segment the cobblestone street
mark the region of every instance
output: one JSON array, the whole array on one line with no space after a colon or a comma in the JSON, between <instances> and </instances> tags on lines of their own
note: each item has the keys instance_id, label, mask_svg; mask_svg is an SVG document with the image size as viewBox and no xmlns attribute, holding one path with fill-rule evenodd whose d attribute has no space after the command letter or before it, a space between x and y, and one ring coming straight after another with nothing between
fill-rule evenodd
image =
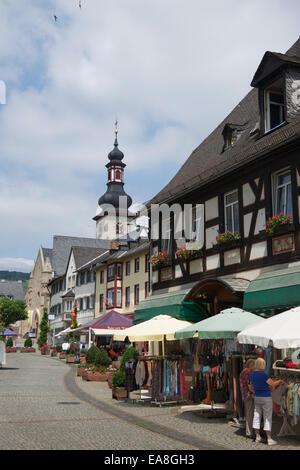
<instances>
[{"instance_id":1,"label":"cobblestone street","mask_svg":"<svg viewBox=\"0 0 300 470\"><path fill-rule=\"evenodd\" d=\"M7 364L0 372L0 392L1 404L0 427L0 449L49 449L58 450L67 449L132 450L184 450L253 449L265 450L284 449L299 450L300 441L293 438L280 439L278 447L269 448L264 444L257 444L245 438L242 431L232 427L223 419L205 419L190 413L178 414L178 407L159 408L147 406L140 406L111 400L111 392L106 383L86 382L75 376L76 368L68 366L57 359L37 354L16 354L7 355Z\"/></svg>"},{"instance_id":2,"label":"cobblestone street","mask_svg":"<svg viewBox=\"0 0 300 470\"><path fill-rule=\"evenodd\" d=\"M43 449L93 449L116 450L144 449L155 450L196 450L195 446L164 436L118 418L78 398L68 391L64 383L64 376L69 373L74 376L75 370L57 360L37 354L24 354L17 353L7 355L7 364L0 371L0 397L1 401L0 424L0 450L32 449L36 450Z\"/></svg>"}]
</instances>

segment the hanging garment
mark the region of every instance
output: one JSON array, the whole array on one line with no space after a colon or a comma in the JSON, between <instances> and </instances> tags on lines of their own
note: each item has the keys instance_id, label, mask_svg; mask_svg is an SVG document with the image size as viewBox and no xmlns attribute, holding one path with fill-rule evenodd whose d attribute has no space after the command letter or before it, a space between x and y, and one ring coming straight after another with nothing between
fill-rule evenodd
<instances>
[{"instance_id":1,"label":"hanging garment","mask_svg":"<svg viewBox=\"0 0 300 470\"><path fill-rule=\"evenodd\" d=\"M125 389L130 392L138 389L139 388L137 384L136 383L135 375L136 363L132 362L127 362L125 365Z\"/></svg>"},{"instance_id":2,"label":"hanging garment","mask_svg":"<svg viewBox=\"0 0 300 470\"><path fill-rule=\"evenodd\" d=\"M152 384L152 373L153 361L149 361L148 364L148 379L146 385L146 387L150 387Z\"/></svg>"},{"instance_id":3,"label":"hanging garment","mask_svg":"<svg viewBox=\"0 0 300 470\"><path fill-rule=\"evenodd\" d=\"M149 362L147 361L144 362L145 368L145 376L142 387L145 387L147 383L149 376Z\"/></svg>"},{"instance_id":4,"label":"hanging garment","mask_svg":"<svg viewBox=\"0 0 300 470\"><path fill-rule=\"evenodd\" d=\"M184 395L186 393L186 389L185 372L185 362L183 361L181 361L181 381L182 379L181 386L181 395Z\"/></svg>"},{"instance_id":5,"label":"hanging garment","mask_svg":"<svg viewBox=\"0 0 300 470\"><path fill-rule=\"evenodd\" d=\"M272 353L272 348L269 347L264 349L264 358L266 362L266 365L265 370L264 370L267 375L270 375L272 363L272 357L271 351Z\"/></svg>"},{"instance_id":6,"label":"hanging garment","mask_svg":"<svg viewBox=\"0 0 300 470\"><path fill-rule=\"evenodd\" d=\"M161 375L160 366L160 361L156 360L154 362L153 360L152 380L152 398L155 400L159 399L160 393L160 379Z\"/></svg>"},{"instance_id":7,"label":"hanging garment","mask_svg":"<svg viewBox=\"0 0 300 470\"><path fill-rule=\"evenodd\" d=\"M179 362L178 360L176 365L177 373L177 390L176 394L179 395L180 395L180 375Z\"/></svg>"},{"instance_id":8,"label":"hanging garment","mask_svg":"<svg viewBox=\"0 0 300 470\"><path fill-rule=\"evenodd\" d=\"M298 420L300 413L299 406L300 402L298 392L298 384L294 384L293 389L293 421L294 425L297 425Z\"/></svg>"},{"instance_id":9,"label":"hanging garment","mask_svg":"<svg viewBox=\"0 0 300 470\"><path fill-rule=\"evenodd\" d=\"M144 361L138 361L136 368L136 372L135 377L137 385L141 388L143 384L145 377L145 366Z\"/></svg>"},{"instance_id":10,"label":"hanging garment","mask_svg":"<svg viewBox=\"0 0 300 470\"><path fill-rule=\"evenodd\" d=\"M165 361L166 375L166 384L165 395L167 398L170 394L170 369L169 362L167 361Z\"/></svg>"},{"instance_id":11,"label":"hanging garment","mask_svg":"<svg viewBox=\"0 0 300 470\"><path fill-rule=\"evenodd\" d=\"M293 416L293 388L294 384L292 383L291 382L288 386L286 403L287 407L287 413L289 416Z\"/></svg>"}]
</instances>

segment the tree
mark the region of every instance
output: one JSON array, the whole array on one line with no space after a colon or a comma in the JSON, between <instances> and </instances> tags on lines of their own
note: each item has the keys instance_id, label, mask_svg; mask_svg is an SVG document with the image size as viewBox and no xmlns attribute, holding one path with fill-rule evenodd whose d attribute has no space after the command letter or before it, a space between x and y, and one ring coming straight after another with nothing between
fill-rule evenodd
<instances>
[{"instance_id":1,"label":"tree","mask_svg":"<svg viewBox=\"0 0 300 470\"><path fill-rule=\"evenodd\" d=\"M23 300L11 300L7 298L2 298L0 301L0 325L7 328L12 325L18 321L27 319L26 304Z\"/></svg>"},{"instance_id":2,"label":"tree","mask_svg":"<svg viewBox=\"0 0 300 470\"><path fill-rule=\"evenodd\" d=\"M43 310L43 315L42 320L40 326L40 334L38 339L37 342L40 348L43 344L47 344L48 338L49 327L48 320L48 314L47 309L45 306Z\"/></svg>"}]
</instances>

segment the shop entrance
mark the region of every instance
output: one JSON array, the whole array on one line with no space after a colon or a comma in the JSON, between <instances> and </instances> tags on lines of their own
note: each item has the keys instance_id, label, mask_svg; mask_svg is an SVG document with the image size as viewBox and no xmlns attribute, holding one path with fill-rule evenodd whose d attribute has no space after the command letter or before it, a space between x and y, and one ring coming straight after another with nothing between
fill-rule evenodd
<instances>
[{"instance_id":1,"label":"shop entrance","mask_svg":"<svg viewBox=\"0 0 300 470\"><path fill-rule=\"evenodd\" d=\"M218 313L222 310L231 307L237 307L242 308L244 294L250 282L249 280L240 278L223 280L219 278L213 279L205 279L198 282L190 291L186 296L185 301L194 302L201 307L202 310L206 312L206 317L212 316Z\"/></svg>"}]
</instances>

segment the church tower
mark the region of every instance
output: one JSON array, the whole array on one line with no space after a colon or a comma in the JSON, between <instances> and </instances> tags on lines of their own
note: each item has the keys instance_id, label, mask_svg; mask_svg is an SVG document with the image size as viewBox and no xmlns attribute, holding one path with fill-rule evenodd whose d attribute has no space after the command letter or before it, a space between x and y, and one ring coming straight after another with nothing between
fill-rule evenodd
<instances>
[{"instance_id":1,"label":"church tower","mask_svg":"<svg viewBox=\"0 0 300 470\"><path fill-rule=\"evenodd\" d=\"M118 146L118 137L117 120L116 122L114 148L108 155L109 162L106 165L108 176L106 192L99 198L98 202L99 208L95 217L92 219L96 221L96 239L112 240L124 236L128 233L130 222L136 217L136 213L132 213L128 210L132 203L132 198L124 192L124 170L126 166L123 162L124 154L120 150Z\"/></svg>"}]
</instances>

